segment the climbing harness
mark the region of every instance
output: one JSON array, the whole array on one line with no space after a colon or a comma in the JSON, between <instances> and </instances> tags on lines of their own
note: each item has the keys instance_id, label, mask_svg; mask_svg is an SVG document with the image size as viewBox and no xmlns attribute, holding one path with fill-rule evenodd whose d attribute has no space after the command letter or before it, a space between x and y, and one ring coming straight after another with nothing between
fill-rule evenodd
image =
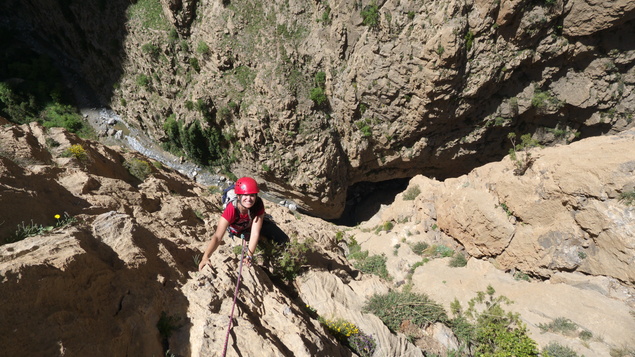
<instances>
[{"instance_id":1,"label":"climbing harness","mask_svg":"<svg viewBox=\"0 0 635 357\"><path fill-rule=\"evenodd\" d=\"M245 243L246 241L243 233L240 237L242 241L242 250L237 281L235 288L233 302L229 318L229 322L226 335L222 356L225 357L227 349L228 342L233 320L234 309L237 301L238 291L241 279L242 270L243 262L245 254ZM234 237L230 233L230 237Z\"/></svg>"}]
</instances>

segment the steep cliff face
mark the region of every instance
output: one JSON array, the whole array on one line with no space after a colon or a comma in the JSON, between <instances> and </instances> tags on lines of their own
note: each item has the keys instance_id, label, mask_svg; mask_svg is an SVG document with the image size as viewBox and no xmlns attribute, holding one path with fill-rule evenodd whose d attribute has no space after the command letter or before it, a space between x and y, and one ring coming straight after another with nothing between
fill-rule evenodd
<instances>
[{"instance_id":1,"label":"steep cliff face","mask_svg":"<svg viewBox=\"0 0 635 357\"><path fill-rule=\"evenodd\" d=\"M464 305L489 285L515 302L509 309L518 314L541 349L554 340L584 356L613 356L618 352L633 353L635 337L635 299L633 203L635 130L584 140L569 145L531 151L535 161L522 177L513 174L514 161L507 157L457 178L440 181L420 176L413 177L408 188L372 219L355 228L342 227L266 202L266 209L281 231L299 242L315 241L311 251L297 254L306 259L291 284L280 284L281 268L268 265L265 251L258 252L256 265L242 268L242 281L235 308L232 333L226 337L239 267L236 249L242 242L227 238L211 258L211 266L197 272L198 261L220 214L220 195L138 153L81 139L58 128L47 130L35 123L14 126L0 118L0 291L3 321L0 325L0 344L7 355L152 355L199 356L219 355L228 340L228 355L259 356L345 356L351 353L316 318L348 320L377 342L376 356L404 356L445 355L460 348L455 332L441 322L414 325L405 317L399 321L399 331L391 331L379 317L363 308L373 295L410 291L428 295L450 312L454 299ZM389 279L381 279L359 266L348 252L354 239L373 257L383 257ZM568 319L586 334L588 340L541 329L557 319ZM414 248L426 244L433 251L455 252L468 260L464 267L449 267L449 260ZM145 176L132 169L134 163L146 162Z\"/></svg>"},{"instance_id":2,"label":"steep cliff face","mask_svg":"<svg viewBox=\"0 0 635 357\"><path fill-rule=\"evenodd\" d=\"M633 65L635 56L630 34L634 31L635 6L629 1L592 2L582 1L435 1L423 3L415 1L288 1L282 2L165 0L158 11L146 3L104 2L101 8L86 4L52 5L51 10L26 0L12 10L12 18L32 18L33 27L59 50L80 63L80 75L87 79L125 120L158 140L174 143L174 132L164 125L170 117L192 134L198 122L207 137L197 142L206 151L200 160L225 165L238 175L249 174L267 182L267 189L298 201L300 208L324 218L337 218L343 211L348 187L355 183L423 175L441 177L457 176L487 162L502 158L510 148L509 133L530 134L544 144L569 142L578 138L631 128L635 102ZM175 143L191 155L194 150L182 141L192 140L182 133ZM116 38L105 37L103 30Z\"/></svg>"}]
</instances>

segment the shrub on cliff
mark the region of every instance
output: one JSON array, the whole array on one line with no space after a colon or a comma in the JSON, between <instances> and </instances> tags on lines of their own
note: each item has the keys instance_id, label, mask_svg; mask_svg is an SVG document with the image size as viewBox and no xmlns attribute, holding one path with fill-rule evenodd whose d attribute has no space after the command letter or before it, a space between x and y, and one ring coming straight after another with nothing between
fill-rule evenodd
<instances>
[{"instance_id":1,"label":"shrub on cliff","mask_svg":"<svg viewBox=\"0 0 635 357\"><path fill-rule=\"evenodd\" d=\"M536 343L528 336L526 327L520 319L519 314L504 311L502 305L512 303L509 299L503 296L494 297L495 291L492 286L488 286L485 292L478 292L476 297L470 300L468 304L468 309L463 312L460 303L456 299L451 305L452 311L455 317L451 322L456 335L464 346L473 351L475 355L488 356L539 356Z\"/></svg>"},{"instance_id":2,"label":"shrub on cliff","mask_svg":"<svg viewBox=\"0 0 635 357\"><path fill-rule=\"evenodd\" d=\"M381 319L387 327L394 331L399 331L400 327L403 322L407 321L420 327L424 327L430 323L439 322L448 322L448 317L443 307L439 304L430 299L427 295L408 292L399 292L393 291L386 294L376 294L370 297L363 309L363 311L372 313Z\"/></svg>"},{"instance_id":3,"label":"shrub on cliff","mask_svg":"<svg viewBox=\"0 0 635 357\"><path fill-rule=\"evenodd\" d=\"M135 158L130 159L124 162L124 166L130 173L132 175L142 181L144 181L152 172L150 165L147 161Z\"/></svg>"}]
</instances>

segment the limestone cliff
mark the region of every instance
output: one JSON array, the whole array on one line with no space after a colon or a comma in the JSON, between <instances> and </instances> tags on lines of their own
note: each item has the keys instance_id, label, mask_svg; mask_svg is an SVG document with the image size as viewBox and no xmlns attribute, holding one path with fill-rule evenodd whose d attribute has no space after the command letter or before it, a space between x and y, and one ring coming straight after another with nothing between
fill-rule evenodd
<instances>
[{"instance_id":1,"label":"limestone cliff","mask_svg":"<svg viewBox=\"0 0 635 357\"><path fill-rule=\"evenodd\" d=\"M410 177L420 173L432 178L461 175L480 165L503 157L510 146L508 133L529 134L547 145L630 128L635 107L632 36L634 28L635 7L631 1L592 2L584 0L530 1L526 0L482 1L364 1L350 0L269 2L254 0L168 0L131 3L126 1L50 3L31 1L5 1L0 6L4 22L20 29L83 78L128 122L160 141L171 140L163 125L171 117L188 129L197 121L212 139L203 161L222 164L238 175L249 174L267 182L268 190L296 200L302 210L326 218L337 218L343 211L348 187L358 182Z\"/></svg>"},{"instance_id":2,"label":"limestone cliff","mask_svg":"<svg viewBox=\"0 0 635 357\"><path fill-rule=\"evenodd\" d=\"M513 311L518 313L541 348L555 340L583 355L609 356L618 350L632 353L635 327L631 312L635 305L633 262L635 256L632 202L622 199L633 192L635 133L631 129L620 134L587 139L568 145L531 151L535 160L522 177L512 174L516 163L508 157L457 178L440 181L418 176L411 180L410 187L369 221L355 228L337 226L268 202L266 210L284 233L302 242L317 242L299 276L288 285L280 283L269 265L245 266L228 347L229 355L298 356L346 356L352 353L321 325L314 314L330 319L345 318L378 341L375 356L421 356L432 353L443 354L459 348L453 332L441 322L415 328L404 321L399 331L390 331L378 317L362 309L369 296L406 289L429 295L449 310L454 298L464 304L489 285L514 301ZM225 344L239 262L234 248L241 242L228 239L212 257L211 266L198 273L196 259L204 248L219 216L220 194L135 152L82 139L59 129L45 130L36 123L18 126L2 121L0 127L0 237L7 243L0 246L0 288L3 322L0 326L0 344L6 354L15 356L50 355L70 356L91 354L100 356L151 355L200 356L219 355ZM383 254L391 280L378 278L354 268L345 252L353 238L372 254ZM413 248L418 244L446 248L469 259L465 267L449 268L447 258L423 258ZM585 332L587 339L542 331L541 326L563 317ZM146 162L144 175L130 168L133 162Z\"/></svg>"}]
</instances>

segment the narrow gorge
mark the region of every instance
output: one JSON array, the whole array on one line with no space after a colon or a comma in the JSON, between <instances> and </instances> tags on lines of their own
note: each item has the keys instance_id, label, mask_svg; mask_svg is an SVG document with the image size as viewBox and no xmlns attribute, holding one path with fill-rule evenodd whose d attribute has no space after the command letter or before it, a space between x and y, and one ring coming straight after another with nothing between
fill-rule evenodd
<instances>
[{"instance_id":1,"label":"narrow gorge","mask_svg":"<svg viewBox=\"0 0 635 357\"><path fill-rule=\"evenodd\" d=\"M221 355L237 275L236 241L227 239L214 255L211 268L198 272L196 266L221 213L221 188L238 177L251 175L261 184L269 216L294 242L280 252L263 243L258 264L245 270L228 355L299 356L469 356L489 353L478 337L478 307L486 297L509 312L510 329L519 335L517 356L632 356L635 352L635 155L635 5L632 1L548 0L433 0L321 0L307 1L211 0L65 1L6 0L0 3L0 202L0 292L4 302L0 344L7 355L190 356ZM425 305L435 318L404 317L379 302L412 297L410 308ZM351 336L373 340L373 350L364 350ZM332 327L351 328L348 335L338 335Z\"/></svg>"}]
</instances>

